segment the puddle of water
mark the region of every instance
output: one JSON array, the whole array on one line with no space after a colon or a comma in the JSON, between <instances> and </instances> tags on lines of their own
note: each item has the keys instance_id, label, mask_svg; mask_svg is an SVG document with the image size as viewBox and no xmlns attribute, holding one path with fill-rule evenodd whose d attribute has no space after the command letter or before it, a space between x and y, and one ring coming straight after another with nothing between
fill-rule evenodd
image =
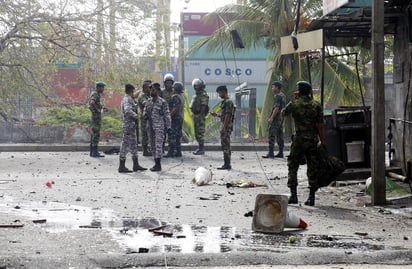
<instances>
[{"instance_id":1,"label":"puddle of water","mask_svg":"<svg viewBox=\"0 0 412 269\"><path fill-rule=\"evenodd\" d=\"M270 234L256 233L248 229L238 229L234 227L214 227L173 224L166 223L154 218L126 219L118 217L112 210L97 208L90 208L54 202L16 202L12 197L0 197L0 212L28 218L32 220L47 220L43 223L34 224L50 232L58 233L88 228L99 228L109 232L118 243L125 248L127 253L166 252L189 253L218 253L238 251L278 251L280 247L306 247L372 250L380 250L383 246L369 245L356 237L342 238L318 235L312 235L296 234L298 240L292 246L289 242L289 237L293 232L277 234ZM161 226L162 230L150 231L150 229Z\"/></svg>"}]
</instances>

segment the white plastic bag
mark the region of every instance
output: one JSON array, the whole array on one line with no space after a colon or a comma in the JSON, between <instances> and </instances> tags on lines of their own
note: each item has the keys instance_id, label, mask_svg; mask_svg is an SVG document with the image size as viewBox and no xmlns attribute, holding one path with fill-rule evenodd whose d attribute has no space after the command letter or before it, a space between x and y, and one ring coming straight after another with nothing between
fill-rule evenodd
<instances>
[{"instance_id":1,"label":"white plastic bag","mask_svg":"<svg viewBox=\"0 0 412 269\"><path fill-rule=\"evenodd\" d=\"M210 170L203 167L200 167L196 169L194 177L192 181L194 183L198 185L198 186L205 185L212 181L212 173Z\"/></svg>"}]
</instances>

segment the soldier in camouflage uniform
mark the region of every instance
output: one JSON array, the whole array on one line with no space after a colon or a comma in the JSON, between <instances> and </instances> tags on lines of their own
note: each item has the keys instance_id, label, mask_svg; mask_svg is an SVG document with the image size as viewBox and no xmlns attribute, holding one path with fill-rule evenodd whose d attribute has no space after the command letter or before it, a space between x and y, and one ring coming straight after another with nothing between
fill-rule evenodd
<instances>
[{"instance_id":1,"label":"soldier in camouflage uniform","mask_svg":"<svg viewBox=\"0 0 412 269\"><path fill-rule=\"evenodd\" d=\"M140 94L137 99L137 103L140 111L140 127L141 139L143 154L143 156L152 156L152 154L149 149L149 140L147 135L146 126L146 121L144 120L143 113L146 102L150 97L150 94L152 82L151 80L145 80L142 87L142 91Z\"/></svg>"},{"instance_id":2,"label":"soldier in camouflage uniform","mask_svg":"<svg viewBox=\"0 0 412 269\"><path fill-rule=\"evenodd\" d=\"M164 87L161 91L160 96L161 97L166 101L169 106L169 111L171 111L171 98L174 93L173 94L173 89L172 87L174 83L174 77L172 74L168 73L164 75L163 81ZM165 141L163 144L163 149L166 141L168 142L168 146L170 149L170 138L166 133L165 136Z\"/></svg>"},{"instance_id":3,"label":"soldier in camouflage uniform","mask_svg":"<svg viewBox=\"0 0 412 269\"><path fill-rule=\"evenodd\" d=\"M286 103L286 97L281 91L282 84L278 81L274 81L272 84L272 90L274 94L274 103L273 107L272 112L268 120L269 132L269 150L267 154L262 158L273 158L277 157L279 158L283 158L284 140L284 136L282 123L282 119L281 110L285 107ZM279 152L274 156L274 146L276 140L279 148Z\"/></svg>"},{"instance_id":4,"label":"soldier in camouflage uniform","mask_svg":"<svg viewBox=\"0 0 412 269\"><path fill-rule=\"evenodd\" d=\"M125 166L127 152L131 152L133 163L133 171L142 171L147 169L140 166L138 162L138 147L136 135L136 126L138 118L137 107L134 98L133 99L135 87L130 84L126 84L125 89L125 95L122 101L121 106L121 114L122 122L123 136L120 148L119 157L120 165L119 163L118 173L128 173L133 172Z\"/></svg>"},{"instance_id":5,"label":"soldier in camouflage uniform","mask_svg":"<svg viewBox=\"0 0 412 269\"><path fill-rule=\"evenodd\" d=\"M98 152L98 145L100 138L100 132L102 116L103 106L100 99L101 95L104 91L106 84L103 82L96 82L96 89L92 91L89 100L89 108L92 113L91 124L92 132L91 136L90 151L90 157L105 157Z\"/></svg>"},{"instance_id":6,"label":"soldier in camouflage uniform","mask_svg":"<svg viewBox=\"0 0 412 269\"><path fill-rule=\"evenodd\" d=\"M231 159L230 136L233 129L233 123L235 108L233 102L229 98L228 94L228 90L226 86L222 85L222 86L217 87L216 91L221 99L224 99L220 103L220 109L219 114L216 113L212 113L213 116L220 116L221 125L220 130L221 144L223 152L224 162L223 166L217 169L224 169L231 170Z\"/></svg>"},{"instance_id":7,"label":"soldier in camouflage uniform","mask_svg":"<svg viewBox=\"0 0 412 269\"><path fill-rule=\"evenodd\" d=\"M171 117L171 132L169 138L169 152L163 157L182 157L181 148L182 128L183 124L185 100L182 94L184 90L183 84L180 82L175 82L173 85L174 93L171 98L169 105Z\"/></svg>"},{"instance_id":8,"label":"soldier in camouflage uniform","mask_svg":"<svg viewBox=\"0 0 412 269\"><path fill-rule=\"evenodd\" d=\"M195 91L195 94L192 99L190 106L192 112L194 123L195 133L195 137L199 144L198 149L192 154L197 155L203 155L205 152L204 145L205 123L205 119L207 114L209 110L208 101L209 103L209 97L205 89L205 83L201 78L196 78L192 81L192 85Z\"/></svg>"},{"instance_id":9,"label":"soldier in camouflage uniform","mask_svg":"<svg viewBox=\"0 0 412 269\"><path fill-rule=\"evenodd\" d=\"M324 136L323 113L320 104L316 101L312 100L311 96L312 88L311 84L305 81L299 81L297 84L298 90L298 94L297 98L288 104L285 108L282 113L283 116L291 114L295 123L296 134L293 136L290 154L288 158L288 186L291 191L291 195L289 199L289 204L298 204L297 191L297 173L302 156L305 156L307 161L307 174L309 183L310 193L305 205L314 206L315 202L315 193L318 188L316 175L317 157L317 145L319 141L323 144L324 142Z\"/></svg>"},{"instance_id":10,"label":"soldier in camouflage uniform","mask_svg":"<svg viewBox=\"0 0 412 269\"><path fill-rule=\"evenodd\" d=\"M143 114L144 118L146 121L146 126L149 139L151 146L153 157L154 155L155 165L149 170L154 171L161 171L161 159L163 152L163 144L165 136L165 130L170 134L171 124L171 119L169 110L168 105L164 99L159 96L161 91L160 84L158 83L153 83L151 91L151 97L146 103Z\"/></svg>"}]
</instances>

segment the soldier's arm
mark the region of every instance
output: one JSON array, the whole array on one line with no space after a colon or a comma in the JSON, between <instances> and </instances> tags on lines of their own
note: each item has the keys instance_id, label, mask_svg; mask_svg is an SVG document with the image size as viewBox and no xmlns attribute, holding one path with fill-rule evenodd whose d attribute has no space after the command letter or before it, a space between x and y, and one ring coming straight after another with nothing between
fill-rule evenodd
<instances>
[{"instance_id":1,"label":"soldier's arm","mask_svg":"<svg viewBox=\"0 0 412 269\"><path fill-rule=\"evenodd\" d=\"M322 121L321 123L317 123L317 127L319 139L321 144L324 144L325 140L324 131L324 125Z\"/></svg>"},{"instance_id":2,"label":"soldier's arm","mask_svg":"<svg viewBox=\"0 0 412 269\"><path fill-rule=\"evenodd\" d=\"M123 114L124 112L125 117L130 118L137 119L138 117L137 112L136 114L134 106L131 102L131 100L128 100L128 102L126 102L123 109L124 109Z\"/></svg>"}]
</instances>

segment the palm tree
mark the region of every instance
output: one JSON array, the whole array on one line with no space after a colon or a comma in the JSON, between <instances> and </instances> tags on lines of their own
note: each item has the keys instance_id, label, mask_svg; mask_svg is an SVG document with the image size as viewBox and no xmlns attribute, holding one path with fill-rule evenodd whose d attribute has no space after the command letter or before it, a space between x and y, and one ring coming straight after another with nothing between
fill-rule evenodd
<instances>
[{"instance_id":1,"label":"palm tree","mask_svg":"<svg viewBox=\"0 0 412 269\"><path fill-rule=\"evenodd\" d=\"M281 80L283 84L283 90L289 100L293 97L293 93L296 89L296 82L300 80L310 80L314 86L320 85L321 73L321 59L311 58L308 66L306 60L310 55L306 59L297 53L290 55L281 55L280 38L284 36L289 36L294 30L297 16L300 22L295 32L303 31L309 24L310 19L321 15L322 0L302 0L300 5L299 1L281 0L249 0L247 5L227 5L216 10L206 16L206 22L223 22L219 28L210 36L197 40L188 51L187 55L205 46L208 51L217 51L224 49L235 50L230 37L230 31L236 30L242 38L243 44L246 48L264 47L270 50L267 60L272 62L271 75L271 80ZM330 108L337 105L347 105L352 104L359 99L360 91L352 90L355 82L356 75L353 70L335 58L326 61L325 74L325 107ZM273 105L273 96L269 81L265 95L260 120L259 136L267 137L267 121ZM309 68L313 70L309 78ZM288 134L288 126L292 125L288 123L286 127Z\"/></svg>"}]
</instances>

